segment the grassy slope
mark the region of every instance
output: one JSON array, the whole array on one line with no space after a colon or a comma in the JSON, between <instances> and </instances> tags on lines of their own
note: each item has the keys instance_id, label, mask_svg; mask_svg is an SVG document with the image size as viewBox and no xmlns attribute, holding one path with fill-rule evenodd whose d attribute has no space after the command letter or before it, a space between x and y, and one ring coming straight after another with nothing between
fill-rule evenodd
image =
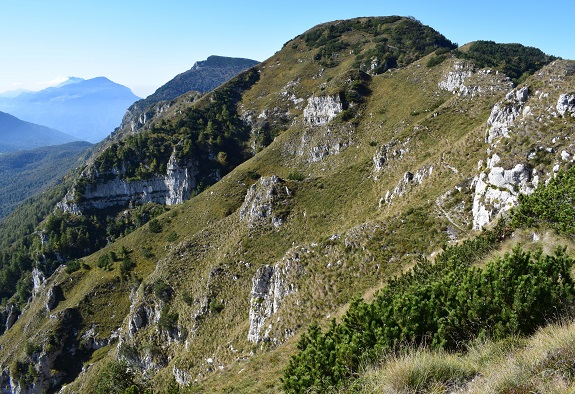
<instances>
[{"instance_id":1,"label":"grassy slope","mask_svg":"<svg viewBox=\"0 0 575 394\"><path fill-rule=\"evenodd\" d=\"M307 164L296 156L287 157L282 147L299 140L297 128L280 136L270 147L202 194L160 218L165 230L159 235L147 233L145 228L117 242L112 248L118 249L122 246L134 251L132 258L139 263L133 275L152 283L156 276L148 277L158 259L156 275L167 279L177 294L172 306L181 316L180 324L187 326L194 311L179 298L186 292L198 299L205 293L206 279L213 266L223 267L226 274L218 285L218 296L227 301L221 314L207 317L195 335L194 346L185 351L178 345L169 350L175 357L171 364L204 376L205 358L214 355L224 366L250 355L250 351L259 350L245 341L251 279L258 267L278 261L294 243L301 245L319 244L306 261L306 276L298 286L297 298L300 307L286 310L282 315L281 329L320 318L341 307L354 295L375 286L410 260L409 253L430 253L447 239L441 229L446 225L426 201L447 186L453 187L458 181L440 167L432 181L422 185L419 193L386 209L378 209L378 203L385 189L392 189L406 170L415 171L424 163L439 162L441 152L436 139L413 130L413 125L437 123L429 113L411 117L412 111L433 106L437 98L444 100L452 96L435 87L443 69L427 70L420 62L405 70L373 78L373 97L365 111L375 114L353 132L353 145L336 156L331 156L319 163ZM223 220L228 205L232 211L241 205L247 187L239 187L238 180L247 184L246 169L250 168L263 175L276 174L285 178L295 166L312 175L307 181L287 183L295 191L290 215L286 224L278 230L245 237L247 230L238 223L237 211ZM73 287L64 286L66 300L57 308L74 307L79 309L85 322L97 325L99 334L104 337L121 324L128 311L128 282L118 282L117 272L103 273L95 265L98 254L84 260L93 269L72 274ZM406 141L409 137L411 154L391 165L376 184L370 177L373 155L377 147L370 146L369 141L385 142L394 139ZM365 222L377 223L373 237L360 234L359 238L370 246L365 250L349 250L342 241L329 241L331 235L343 232ZM481 124L490 105L489 101L474 123L466 123L466 128L442 130L441 140L447 148L449 136L454 141ZM259 378L259 387L277 387L277 373L273 372L263 379L257 367L251 366ZM173 230L185 242L165 255L166 237ZM272 353L257 355L273 365L274 354L283 354L283 346L293 347L287 343ZM327 271L323 269L328 261L346 261L342 269ZM156 258L151 260L141 257L141 244L151 247ZM413 206L412 198L420 201L420 208L407 214L400 213L404 206ZM428 84L422 84L418 77L431 71ZM221 382L213 376L206 384L206 389ZM250 262L249 270L238 265L239 259ZM243 384L236 379L227 380L230 387ZM160 381L171 368L166 368L156 379ZM232 344L239 354L230 351L226 344ZM241 280L235 283L228 278L238 276ZM89 308L84 300L99 307ZM396 232L398 225L407 231ZM25 326L26 319L17 322ZM121 288L126 290L113 296ZM284 364L276 361L277 368ZM190 282L190 277L200 278Z\"/></svg>"},{"instance_id":2,"label":"grassy slope","mask_svg":"<svg viewBox=\"0 0 575 394\"><path fill-rule=\"evenodd\" d=\"M355 128L337 118L331 123L331 135L346 141L348 148L317 163L310 163L303 157L293 153L300 147L305 130L299 120L277 137L271 145L203 193L160 217L162 233L151 233L146 226L82 261L91 268L68 275L62 272L52 279L61 284L66 298L52 314L69 307L77 309L81 316L80 333L93 326L101 339L120 327L125 327L130 304L129 295L142 281L141 291L162 278L176 291L168 306L179 313L179 325L194 330L187 343L175 343L161 350L171 361L154 376L153 383L158 390L169 380L173 366L184 370L199 382L190 386L191 391L213 391L276 392L279 388L278 376L295 346L299 331L313 321L327 322L326 317L339 314L352 296L371 292L392 275L410 264L415 253L431 254L449 240L445 230L450 222L437 207L437 198L463 182L475 171L478 160L484 159L484 123L493 105L505 92L497 92L473 99L460 97L438 89L437 84L452 64L452 58L430 70L424 59L405 68L374 77L370 85L372 91ZM301 115L301 108L286 103L279 92L291 82L300 79L296 92L298 97L337 91L341 82L338 78L354 59L342 55L340 67L325 69L312 61L313 53L300 43L291 45L261 65L261 79L244 97L241 108L257 115L267 108L287 108L293 117ZM281 340L278 346L254 345L247 342L251 279L260 266L278 261L294 247L303 247L302 262L305 272L297 284L298 292L287 297L274 319L273 334ZM251 170L265 176L275 174L285 179L295 169L307 175L304 181L287 181L286 185L293 191L286 223L276 230L249 229L239 221L238 209L252 180L247 173ZM36 338L49 332L51 321L42 310L42 303L37 298L15 326L1 338L0 360L7 361L23 351L22 338ZM114 355L114 346L96 351L86 363L93 364L77 382L68 385L68 391L90 392L98 381L99 373ZM391 205L379 205L380 199L400 181L406 171L414 172L426 165L434 166L433 175L404 196L395 198ZM130 278L119 279L119 267L107 273L96 266L99 256L112 250L119 251L122 246L131 251L130 258L137 263ZM402 156L389 160L376 182L372 176L373 156L380 146L394 140L408 151ZM199 305L184 302L184 295L199 301L208 296L224 302L220 313L207 313L197 326L193 319ZM137 343L127 345L140 349L159 349L163 339L153 326L138 332ZM459 237L467 236L468 213L455 218L462 229ZM215 359L223 368L208 372L207 357ZM296 330L295 337L283 336L284 328ZM461 199L470 207L470 194L466 193ZM172 231L177 234L177 241L167 241Z\"/></svg>"}]
</instances>

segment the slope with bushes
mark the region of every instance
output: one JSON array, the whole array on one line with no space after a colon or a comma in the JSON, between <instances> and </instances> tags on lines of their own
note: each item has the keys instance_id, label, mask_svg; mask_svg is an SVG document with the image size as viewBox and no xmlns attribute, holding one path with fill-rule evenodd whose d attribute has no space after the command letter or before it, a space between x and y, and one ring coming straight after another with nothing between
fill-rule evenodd
<instances>
[{"instance_id":1,"label":"slope with bushes","mask_svg":"<svg viewBox=\"0 0 575 394\"><path fill-rule=\"evenodd\" d=\"M516 88L506 75L479 68L472 59L459 59L453 51L455 46L442 35L410 18L390 17L338 21L316 27L287 43L282 50L250 71L193 103L178 98L179 110L165 113L139 134L109 142L116 155L104 154L92 161L74 188L85 193L69 194L64 203L88 206L89 192L114 178L128 185L160 178L169 167L200 159L197 185L218 171L221 179L212 178L181 204L142 203L136 198L115 212L93 211L57 213L39 228L31 250L54 262L67 251L66 265L36 287L23 313L0 338L0 362L5 376L17 376L18 388L62 387L63 392L96 392L109 386L110 378L126 389L166 391L168 387L193 392L276 392L289 382L307 388L306 376L297 371L280 381L302 334L316 321L314 339L325 338L319 331L356 339L348 346L338 347L337 380L359 371L355 347L372 346L370 360L382 349L394 350L403 340L418 344L428 337L440 348L470 336L530 332L536 327L520 328L523 317L534 301L497 287L489 290L505 298L490 310L462 302L467 294L448 291L464 280L472 292L475 282L507 272L538 276L541 263L549 269L550 283L565 283L554 294L544 282L532 292L558 302L571 297L570 281L563 279L571 261L569 254L552 256L516 252L480 270L468 265L499 253L503 245L486 235L465 244L471 257L447 259L459 241L473 236L474 206L500 203L505 196L512 204L522 186L519 169L516 183L503 184L495 176L515 168L522 161L521 148L540 143L546 156L537 166L540 185L552 176L555 163L566 169L571 145L565 137L574 129L567 98L563 117L548 110L572 89L571 61L557 61L542 68ZM382 337L381 344L353 333L352 315L367 325L364 314L373 316L396 308L399 319L426 312L417 325L407 320ZM374 293L386 285L403 287L396 277L415 264L415 274L438 269L437 275L398 292L391 309ZM505 324L481 331L461 332L451 323L449 311L435 309L436 302L417 302L431 295L454 304L453 318L469 317L468 328L506 313ZM486 143L486 134L502 105L515 105L503 131ZM556 132L551 152L546 139L508 145L520 135L541 136L549 126ZM77 248L85 233L102 232L97 250ZM52 339L49 334L60 319L75 335ZM309 378L323 387L334 385L331 372ZM73 354L82 371L68 369L65 362ZM545 120L516 131L532 115ZM445 266L430 263L440 250L444 251ZM102 214L111 218L106 224L91 217ZM552 74L560 81L550 86L544 80ZM239 143L231 150L225 145L229 138ZM369 301L350 303L359 293ZM529 104L531 112L515 108ZM518 287L529 283L519 277ZM498 201L488 200L498 191ZM413 314L401 312L414 306Z\"/></svg>"}]
</instances>

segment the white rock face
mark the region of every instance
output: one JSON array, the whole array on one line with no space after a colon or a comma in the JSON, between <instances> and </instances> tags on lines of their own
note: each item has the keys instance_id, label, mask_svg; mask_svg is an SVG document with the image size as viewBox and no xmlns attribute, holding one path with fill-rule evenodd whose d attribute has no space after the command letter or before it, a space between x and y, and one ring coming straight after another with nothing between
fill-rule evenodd
<instances>
[{"instance_id":1,"label":"white rock face","mask_svg":"<svg viewBox=\"0 0 575 394\"><path fill-rule=\"evenodd\" d=\"M282 179L274 175L267 177L263 177L257 182L251 186L246 195L244 202L240 208L240 219L251 227L268 222L268 221L276 227L278 227L282 224L284 219L276 214L273 210L280 204L286 204L291 193Z\"/></svg>"},{"instance_id":2,"label":"white rock face","mask_svg":"<svg viewBox=\"0 0 575 394\"><path fill-rule=\"evenodd\" d=\"M46 280L46 278L42 271L41 271L36 267L34 267L32 271L33 290L32 293L34 297L39 291L42 285Z\"/></svg>"},{"instance_id":3,"label":"white rock face","mask_svg":"<svg viewBox=\"0 0 575 394\"><path fill-rule=\"evenodd\" d=\"M433 166L429 165L430 166L425 166L419 169L414 173L408 172L404 173L403 177L398 183L395 187L391 193L389 190L383 200L387 203L391 203L393 198L400 197L410 191L413 186L420 185L424 180L432 175L433 171Z\"/></svg>"},{"instance_id":4,"label":"white rock face","mask_svg":"<svg viewBox=\"0 0 575 394\"><path fill-rule=\"evenodd\" d=\"M473 68L472 64L463 61L459 61L455 63L452 71L447 72L439 83L439 88L446 90L453 93L466 91L467 88L464 84L465 80L473 74Z\"/></svg>"},{"instance_id":5,"label":"white rock face","mask_svg":"<svg viewBox=\"0 0 575 394\"><path fill-rule=\"evenodd\" d=\"M297 292L297 287L293 282L299 276L303 274L303 268L300 263L300 255L309 251L304 248L295 248L287 252L283 259L274 265L267 265L260 268L252 279L252 286L249 318L250 322L250 326L248 334L248 341L254 343L270 340L277 341L277 338L270 338L269 335L273 324L265 325L269 318L277 312L286 296Z\"/></svg>"},{"instance_id":6,"label":"white rock face","mask_svg":"<svg viewBox=\"0 0 575 394\"><path fill-rule=\"evenodd\" d=\"M66 212L80 214L87 209L103 209L114 206L127 206L132 203L142 204L151 202L169 205L179 204L190 198L191 192L196 186L195 176L198 174L194 167L179 167L174 152L167 163L167 171L165 175L159 175L146 180L128 181L115 174L114 178L106 182L88 183L83 194L83 201L79 204L74 202L75 192L66 196L62 202L58 203L58 207Z\"/></svg>"},{"instance_id":7,"label":"white rock face","mask_svg":"<svg viewBox=\"0 0 575 394\"><path fill-rule=\"evenodd\" d=\"M573 115L575 115L575 94L561 94L559 98L556 106L557 112L563 116L568 112L572 114Z\"/></svg>"},{"instance_id":8,"label":"white rock face","mask_svg":"<svg viewBox=\"0 0 575 394\"><path fill-rule=\"evenodd\" d=\"M492 158L489 162L491 167L474 178L475 189L472 212L473 214L473 229L478 230L489 223L499 215L507 211L517 204L519 194L531 194L534 190L538 182L538 178L531 169L522 164L517 164L514 168L507 170L501 167L493 166L500 160Z\"/></svg>"},{"instance_id":9,"label":"white rock face","mask_svg":"<svg viewBox=\"0 0 575 394\"><path fill-rule=\"evenodd\" d=\"M528 98L529 91L527 87L524 87L516 91L513 91L508 94L504 103L499 103L494 106L488 119L487 124L486 143L491 143L496 139L502 136L509 138L509 128L513 125L515 121L523 112L523 107Z\"/></svg>"},{"instance_id":10,"label":"white rock face","mask_svg":"<svg viewBox=\"0 0 575 394\"><path fill-rule=\"evenodd\" d=\"M339 97L337 96L312 96L308 98L308 105L303 109L304 122L310 126L319 126L327 124L332 120L343 110L343 106Z\"/></svg>"}]
</instances>

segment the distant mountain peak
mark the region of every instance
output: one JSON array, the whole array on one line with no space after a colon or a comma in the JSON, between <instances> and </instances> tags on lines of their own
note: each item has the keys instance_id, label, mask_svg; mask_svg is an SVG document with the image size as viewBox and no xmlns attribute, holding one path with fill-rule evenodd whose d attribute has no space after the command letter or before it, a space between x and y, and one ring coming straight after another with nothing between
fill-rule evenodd
<instances>
[{"instance_id":1,"label":"distant mountain peak","mask_svg":"<svg viewBox=\"0 0 575 394\"><path fill-rule=\"evenodd\" d=\"M114 130L121 120L126 108L139 99L128 87L118 84L103 76L94 78L86 79L75 77L70 77L65 81L57 86L47 88L40 91L22 94L15 97L1 98L0 103L0 110L11 114L25 121L43 125L62 131L79 139L97 143Z\"/></svg>"},{"instance_id":2,"label":"distant mountain peak","mask_svg":"<svg viewBox=\"0 0 575 394\"><path fill-rule=\"evenodd\" d=\"M62 87L66 85L77 83L84 81L85 81L85 79L71 76L67 78L68 79L61 83L55 86L58 87Z\"/></svg>"}]
</instances>

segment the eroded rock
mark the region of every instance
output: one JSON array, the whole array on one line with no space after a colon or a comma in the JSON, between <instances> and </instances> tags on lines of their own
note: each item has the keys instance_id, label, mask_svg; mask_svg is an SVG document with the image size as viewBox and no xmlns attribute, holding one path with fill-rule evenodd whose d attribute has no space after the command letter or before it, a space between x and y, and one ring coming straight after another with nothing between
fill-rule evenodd
<instances>
[{"instance_id":1,"label":"eroded rock","mask_svg":"<svg viewBox=\"0 0 575 394\"><path fill-rule=\"evenodd\" d=\"M260 178L259 181L252 185L248 191L239 212L240 220L252 227L259 224L270 223L277 228L282 225L285 219L285 212L282 212L277 208L284 207L289 203L290 191L285 185L283 180L275 175L271 175L273 176Z\"/></svg>"},{"instance_id":2,"label":"eroded rock","mask_svg":"<svg viewBox=\"0 0 575 394\"><path fill-rule=\"evenodd\" d=\"M260 268L252 279L252 286L249 318L250 322L250 326L248 334L248 341L255 343L270 340L276 342L278 338L270 338L269 335L272 329L272 325L269 321L270 317L277 313L282 304L283 300L289 295L297 292L297 287L295 282L299 276L303 274L303 268L300 262L301 253L308 253L307 249L303 248L295 248L288 251L281 261L273 265L267 265Z\"/></svg>"},{"instance_id":3,"label":"eroded rock","mask_svg":"<svg viewBox=\"0 0 575 394\"><path fill-rule=\"evenodd\" d=\"M515 122L518 117L523 114L524 105L527 100L530 92L526 86L518 90L510 92L506 97L505 101L494 106L487 121L486 143L491 143L496 139L502 136L508 138L509 136L509 129Z\"/></svg>"},{"instance_id":4,"label":"eroded rock","mask_svg":"<svg viewBox=\"0 0 575 394\"><path fill-rule=\"evenodd\" d=\"M557 111L561 116L565 116L566 113L570 113L575 116L575 94L561 94L558 100L556 107Z\"/></svg>"},{"instance_id":5,"label":"eroded rock","mask_svg":"<svg viewBox=\"0 0 575 394\"><path fill-rule=\"evenodd\" d=\"M167 163L167 171L165 175L158 175L145 180L128 180L115 170L110 174L111 179L105 182L87 182L84 192L73 190L57 205L61 210L75 214L81 214L84 210L95 209L103 209L116 206L128 206L132 203L142 204L150 202L168 205L180 204L190 198L191 193L196 186L196 180L197 170L193 165L181 167L178 164L175 149ZM97 179L101 175L96 173L88 176L93 176ZM81 202L77 201L77 193L81 194Z\"/></svg>"},{"instance_id":6,"label":"eroded rock","mask_svg":"<svg viewBox=\"0 0 575 394\"><path fill-rule=\"evenodd\" d=\"M310 126L319 126L327 124L337 116L343 109L343 104L338 96L312 96L308 98L308 105L303 109L304 123Z\"/></svg>"},{"instance_id":7,"label":"eroded rock","mask_svg":"<svg viewBox=\"0 0 575 394\"><path fill-rule=\"evenodd\" d=\"M536 172L527 166L521 163L516 165L512 168L507 170L502 167L494 166L499 160L490 160L490 168L476 176L473 182L475 189L472 212L473 214L473 229L479 230L503 213L509 210L518 203L518 198L519 194L531 194L537 186L539 179Z\"/></svg>"}]
</instances>

